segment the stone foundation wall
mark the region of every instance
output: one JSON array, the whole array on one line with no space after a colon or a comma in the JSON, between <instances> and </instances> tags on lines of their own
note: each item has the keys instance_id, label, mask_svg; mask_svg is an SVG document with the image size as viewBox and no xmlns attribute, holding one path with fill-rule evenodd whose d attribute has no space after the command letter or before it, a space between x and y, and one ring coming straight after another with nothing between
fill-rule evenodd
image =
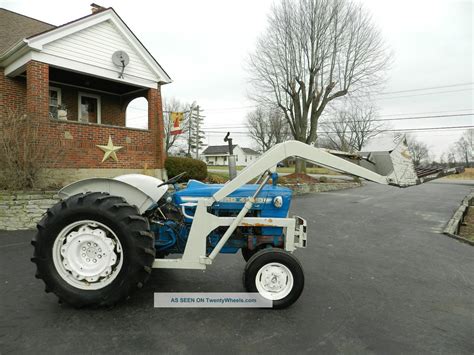
<instances>
[{"instance_id":1,"label":"stone foundation wall","mask_svg":"<svg viewBox=\"0 0 474 355\"><path fill-rule=\"evenodd\" d=\"M36 227L36 223L40 220L45 211L59 200L57 192L49 191L44 192L26 191L16 191L12 192L0 192L0 230L18 230L33 229Z\"/></svg>"},{"instance_id":2,"label":"stone foundation wall","mask_svg":"<svg viewBox=\"0 0 474 355\"><path fill-rule=\"evenodd\" d=\"M305 184L283 184L281 185L289 188L293 190L294 194L299 195L297 194L302 194L314 192L325 192L339 190L352 188L359 187L362 185L360 182L344 182L340 183L327 183Z\"/></svg>"},{"instance_id":3,"label":"stone foundation wall","mask_svg":"<svg viewBox=\"0 0 474 355\"><path fill-rule=\"evenodd\" d=\"M36 224L41 218L44 212L50 207L60 200L56 191L0 191L0 230L24 230L36 228ZM149 175L166 180L166 171L162 169L61 169L43 169L37 186L50 186L54 185L61 187L78 180L94 177L113 177L125 174L135 173Z\"/></svg>"}]
</instances>

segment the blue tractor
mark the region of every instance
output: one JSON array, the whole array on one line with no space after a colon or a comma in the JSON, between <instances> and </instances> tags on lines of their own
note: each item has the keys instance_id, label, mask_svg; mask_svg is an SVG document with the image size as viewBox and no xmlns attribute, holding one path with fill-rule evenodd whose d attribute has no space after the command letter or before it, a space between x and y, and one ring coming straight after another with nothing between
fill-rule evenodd
<instances>
[{"instance_id":1,"label":"blue tractor","mask_svg":"<svg viewBox=\"0 0 474 355\"><path fill-rule=\"evenodd\" d=\"M137 288L141 288L148 278L153 268L192 269L204 269L215 262L217 255L241 251L246 263L244 271L244 285L247 292L255 293L272 304L273 308L283 308L295 303L304 289L304 275L302 266L293 253L298 248L306 248L307 236L306 220L298 216L289 216L292 193L290 189L276 185L279 180L274 168L280 161L293 156L302 158L323 166L382 184L404 187L415 185L456 171L437 170L418 176L415 170L404 139L398 139L391 150L353 154L323 150L293 140L276 145L227 183L210 185L192 180L180 191L176 186L180 174L164 182L154 177L136 174L120 176L112 179L95 178L78 181L60 190L61 201L48 210L38 225L38 231L32 242L35 250L32 260L37 266L37 277L44 281L47 291L53 292L63 301L77 307L92 306L111 306L126 298ZM255 183L249 184L256 177Z\"/></svg>"}]
</instances>

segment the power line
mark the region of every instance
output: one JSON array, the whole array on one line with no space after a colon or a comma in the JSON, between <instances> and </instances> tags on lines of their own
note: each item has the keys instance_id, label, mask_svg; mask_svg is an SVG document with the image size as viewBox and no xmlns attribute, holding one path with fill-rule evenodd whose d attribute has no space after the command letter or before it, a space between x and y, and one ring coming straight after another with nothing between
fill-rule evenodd
<instances>
[{"instance_id":1,"label":"power line","mask_svg":"<svg viewBox=\"0 0 474 355\"><path fill-rule=\"evenodd\" d=\"M428 116L408 117L393 118L379 119L375 119L372 121L390 121L409 120L424 119L441 118L460 117L469 116L473 116L474 114L474 113L471 113L467 114L458 114L442 115Z\"/></svg>"},{"instance_id":2,"label":"power line","mask_svg":"<svg viewBox=\"0 0 474 355\"><path fill-rule=\"evenodd\" d=\"M391 129L381 131L383 132L397 132L416 131L425 131L440 130L461 129L469 129L474 128L473 124L472 126L465 125L467 126L448 126L436 127L420 128L416 128L396 129ZM327 132L330 133L338 133L336 132Z\"/></svg>"},{"instance_id":3,"label":"power line","mask_svg":"<svg viewBox=\"0 0 474 355\"><path fill-rule=\"evenodd\" d=\"M374 100L386 100L391 99L408 98L420 96L436 95L437 94L451 93L467 91L471 91L474 89L472 88L468 89L455 90L447 91L443 91L428 93L422 94L418 94L402 96L387 97L381 98L377 98Z\"/></svg>"},{"instance_id":4,"label":"power line","mask_svg":"<svg viewBox=\"0 0 474 355\"><path fill-rule=\"evenodd\" d=\"M445 118L458 117L473 116L474 114L474 113L471 113L467 114L463 114L441 115L429 116L407 117L392 118L378 119L374 119L370 121L398 121L409 120L426 119ZM213 129L239 128L244 128L248 126L240 124L239 125L235 125L229 126L231 125L221 126L210 126L204 127L204 129L208 128ZM344 121L331 121L327 123L341 123ZM361 121L354 121L357 122L363 122Z\"/></svg>"},{"instance_id":5,"label":"power line","mask_svg":"<svg viewBox=\"0 0 474 355\"><path fill-rule=\"evenodd\" d=\"M440 111L431 111L417 112L403 113L391 114L381 115L378 117L387 117L403 115L407 115L426 114L435 113L456 112L469 111L473 109L471 108L467 108L469 109L448 110ZM135 107L131 107L131 108L143 111L147 111L147 109L139 108ZM243 107L239 107L241 108L258 107L256 106L245 106ZM209 110L225 110L224 108L222 109L206 109ZM226 108L230 110L234 109L238 109L237 107L235 108ZM163 111L164 113L168 113L170 111ZM403 96L406 97L410 97L415 96L413 95L411 96ZM455 91L449 91L452 92L457 92ZM392 98L388 98L386 99L390 99Z\"/></svg>"},{"instance_id":6,"label":"power line","mask_svg":"<svg viewBox=\"0 0 474 355\"><path fill-rule=\"evenodd\" d=\"M218 108L214 108L206 109L209 111L221 111L234 110L238 110L251 108L255 108L259 105L251 105L247 106L232 107Z\"/></svg>"},{"instance_id":7,"label":"power line","mask_svg":"<svg viewBox=\"0 0 474 355\"><path fill-rule=\"evenodd\" d=\"M431 90L443 88L457 87L462 86L473 85L474 82L470 82L466 83L460 83L447 85L443 85L430 87L418 88L403 90L388 92L383 92L375 95L385 95L396 94L400 93L422 91ZM473 90L473 87L468 89L455 90L447 91L435 92L422 94L418 94L406 96L398 96L387 98L381 98L378 100L385 99L400 98L418 96L431 95L436 94L456 92L467 91ZM249 105L247 106L228 107L218 108L207 108L206 111L215 111L238 110L250 108L255 108L259 105ZM138 110L147 111L147 109L131 106L130 108ZM167 112L166 110L162 112Z\"/></svg>"},{"instance_id":8,"label":"power line","mask_svg":"<svg viewBox=\"0 0 474 355\"><path fill-rule=\"evenodd\" d=\"M382 95L387 95L400 93L422 91L431 90L443 88L457 87L462 86L473 85L474 82L467 83L460 83L456 84L444 85L430 87L409 89L389 92L383 92L375 95L377 96ZM467 89L444 91L433 92L431 93L417 94L405 96L396 96L388 98L381 98L377 100L411 97L416 96L421 96L438 94L447 93L467 91L473 90L473 88L465 88ZM209 108L206 110L213 111L239 110L251 108L255 108L259 105L250 105L246 106L229 107L217 108Z\"/></svg>"},{"instance_id":9,"label":"power line","mask_svg":"<svg viewBox=\"0 0 474 355\"><path fill-rule=\"evenodd\" d=\"M148 111L148 109L131 106L128 106L127 109L130 108L136 110L144 111Z\"/></svg>"},{"instance_id":10,"label":"power line","mask_svg":"<svg viewBox=\"0 0 474 355\"><path fill-rule=\"evenodd\" d=\"M381 115L378 117L389 117L394 116L409 115L428 114L433 114L450 112L454 112L469 111L473 110L473 108L469 108L467 109L451 110L437 111L433 111L417 112L405 113L391 114Z\"/></svg>"},{"instance_id":11,"label":"power line","mask_svg":"<svg viewBox=\"0 0 474 355\"><path fill-rule=\"evenodd\" d=\"M469 129L474 128L474 126L465 125L463 126L451 126L431 127L413 128L391 129L381 130L381 132L399 132L420 131L434 131L438 130L465 129ZM209 134L223 134L227 132L222 131L213 131L209 130L204 133ZM231 131L232 134L247 134L250 132L238 131ZM334 131L318 131L318 133L338 133L340 132Z\"/></svg>"},{"instance_id":12,"label":"power line","mask_svg":"<svg viewBox=\"0 0 474 355\"><path fill-rule=\"evenodd\" d=\"M470 116L474 114L470 113L468 114L452 114L432 116L407 117L403 117L388 119L374 119L374 121L388 121L409 120L423 119L436 118L442 118L457 117ZM473 109L460 109L458 110L434 111L423 112L413 113L403 113L386 115L378 116L381 117L387 117L399 115L417 114L430 113L457 112L472 110ZM222 128L244 128L247 126L244 124L232 124L224 126L214 125L210 125L203 128L217 129ZM144 118L148 115L141 115L139 116L130 117L130 119ZM132 106L131 108L147 111L146 109L137 108Z\"/></svg>"},{"instance_id":13,"label":"power line","mask_svg":"<svg viewBox=\"0 0 474 355\"><path fill-rule=\"evenodd\" d=\"M387 92L383 92L378 95L385 95L401 93L410 92L420 91L437 89L442 88L456 87L460 86L473 85L474 83L474 82L470 82L468 83L463 83L447 85L439 86L428 87L422 88L410 89L397 91Z\"/></svg>"}]
</instances>

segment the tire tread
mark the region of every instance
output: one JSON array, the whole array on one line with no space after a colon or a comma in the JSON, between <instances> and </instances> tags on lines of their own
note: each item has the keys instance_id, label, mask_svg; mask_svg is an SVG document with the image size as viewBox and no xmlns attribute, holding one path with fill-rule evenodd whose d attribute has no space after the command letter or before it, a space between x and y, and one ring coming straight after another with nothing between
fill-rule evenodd
<instances>
[{"instance_id":1,"label":"tire tread","mask_svg":"<svg viewBox=\"0 0 474 355\"><path fill-rule=\"evenodd\" d=\"M32 260L37 266L36 277L42 279L45 284L47 292L54 292L60 301L70 304L75 307L80 308L87 306L96 307L109 307L124 299L128 298L131 293L145 284L150 275L153 262L155 258L154 237L149 228L149 223L147 219L139 215L138 209L126 203L122 197L113 196L106 193L94 192L74 195L50 208L37 225L37 232L31 242L34 247L34 254ZM63 286L64 281L58 282L59 275L53 276L50 268L55 266L47 253L47 244L51 242L50 233L54 234L53 242L64 220L74 218L74 214L86 213L84 211L112 220L115 225L127 232L120 232L123 238L127 238L129 244L133 246L128 260L130 264L122 283L117 290L113 286L115 281L103 289L97 290L95 298L81 292L92 292L77 289L69 285ZM70 290L77 290L76 294ZM114 288L114 293L109 292Z\"/></svg>"}]
</instances>

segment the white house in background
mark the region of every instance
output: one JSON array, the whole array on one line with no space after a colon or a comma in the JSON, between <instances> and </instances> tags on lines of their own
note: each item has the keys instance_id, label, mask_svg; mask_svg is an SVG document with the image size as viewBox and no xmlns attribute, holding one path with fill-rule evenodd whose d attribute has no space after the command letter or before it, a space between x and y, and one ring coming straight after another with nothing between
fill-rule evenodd
<instances>
[{"instance_id":1,"label":"white house in background","mask_svg":"<svg viewBox=\"0 0 474 355\"><path fill-rule=\"evenodd\" d=\"M228 145L221 145L219 146L209 146L202 152L202 156L207 165L228 165L229 149ZM259 155L259 153L249 148L240 147L237 145L233 145L233 154L236 158L236 164L239 166L246 166L256 160Z\"/></svg>"}]
</instances>

